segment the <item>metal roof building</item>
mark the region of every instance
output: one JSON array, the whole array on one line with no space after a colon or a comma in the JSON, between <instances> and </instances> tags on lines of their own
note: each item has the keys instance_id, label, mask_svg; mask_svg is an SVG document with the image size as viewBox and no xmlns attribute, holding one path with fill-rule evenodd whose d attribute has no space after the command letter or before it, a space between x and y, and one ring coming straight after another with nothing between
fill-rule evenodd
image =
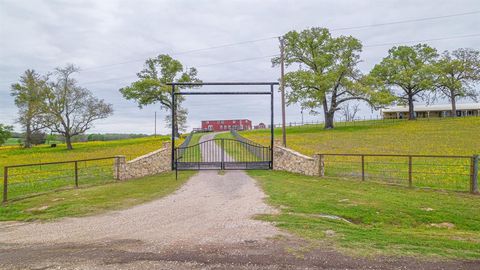
<instances>
[{"instance_id":1,"label":"metal roof building","mask_svg":"<svg viewBox=\"0 0 480 270\"><path fill-rule=\"evenodd\" d=\"M437 117L447 117L451 116L451 104L438 104L434 105L414 105L414 110L416 114L416 117L422 118ZM406 104L405 106L395 106L383 109L381 112L383 118L389 119L396 118L400 119L404 118L408 118L409 114L409 108ZM480 103L466 103L462 104L456 104L456 116L480 116Z\"/></svg>"}]
</instances>

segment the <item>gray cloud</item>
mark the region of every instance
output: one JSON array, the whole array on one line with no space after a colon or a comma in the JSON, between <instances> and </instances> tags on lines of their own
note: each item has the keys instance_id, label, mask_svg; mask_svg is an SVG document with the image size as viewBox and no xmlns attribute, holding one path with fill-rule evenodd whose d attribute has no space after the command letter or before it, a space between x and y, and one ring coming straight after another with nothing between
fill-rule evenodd
<instances>
[{"instance_id":1,"label":"gray cloud","mask_svg":"<svg viewBox=\"0 0 480 270\"><path fill-rule=\"evenodd\" d=\"M315 26L334 28L363 25L418 18L429 17L480 10L480 2L473 0L451 1L358 1L352 0L334 1L134 1L39 1L0 0L0 122L14 125L16 109L9 94L9 86L29 67L43 73L51 71L57 66L74 63L84 69L77 77L80 83L102 98L115 105L115 113L113 117L98 122L93 132L153 132L153 117L159 106L153 105L141 110L132 102L124 100L117 90L135 80L135 73L142 68L143 60L161 53L172 53L260 38L277 36L291 30L299 30ZM277 81L279 74L278 70L271 67L269 58L219 65L211 64L278 54L278 45L275 39L257 42L205 51L192 52L173 56L189 67L198 66L200 78L205 81ZM365 46L362 57L361 69L366 72L385 55L390 46L367 47L375 44L411 41L479 33L480 15L466 16L353 30L335 31L333 35L352 35L360 39ZM250 97L188 97L185 104L190 113L189 126L196 127L201 119L224 118L251 118L254 122L268 121L268 98ZM478 48L480 37L427 42L441 51L464 47ZM287 121L300 121L300 109L294 105L288 108ZM362 116L376 116L366 107L362 107ZM276 116L279 121L279 99L276 95ZM169 133L164 123L159 123L162 133ZM305 115L308 120L321 118ZM162 120L167 112L163 110L160 114ZM120 65L107 65L128 62Z\"/></svg>"}]
</instances>

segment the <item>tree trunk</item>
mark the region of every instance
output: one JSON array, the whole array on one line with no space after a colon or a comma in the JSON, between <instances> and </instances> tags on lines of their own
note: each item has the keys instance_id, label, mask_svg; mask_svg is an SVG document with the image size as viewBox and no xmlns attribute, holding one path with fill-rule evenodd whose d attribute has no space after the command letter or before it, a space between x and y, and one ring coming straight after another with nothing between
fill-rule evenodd
<instances>
[{"instance_id":1,"label":"tree trunk","mask_svg":"<svg viewBox=\"0 0 480 270\"><path fill-rule=\"evenodd\" d=\"M409 114L409 120L415 120L416 118L414 108L413 100L413 96L411 95L409 95L408 98Z\"/></svg>"},{"instance_id":2,"label":"tree trunk","mask_svg":"<svg viewBox=\"0 0 480 270\"><path fill-rule=\"evenodd\" d=\"M328 108L328 103L326 97L324 97L322 102L324 114L325 123L324 126L325 129L333 129L334 127L333 120L334 114L334 110L332 113Z\"/></svg>"},{"instance_id":3,"label":"tree trunk","mask_svg":"<svg viewBox=\"0 0 480 270\"><path fill-rule=\"evenodd\" d=\"M334 127L334 112L329 112L325 113L325 124L324 128L327 129L333 129Z\"/></svg>"},{"instance_id":4,"label":"tree trunk","mask_svg":"<svg viewBox=\"0 0 480 270\"><path fill-rule=\"evenodd\" d=\"M451 92L451 104L452 108L451 113L451 117L455 117L457 116L456 113L456 103L455 96L452 90Z\"/></svg>"},{"instance_id":5,"label":"tree trunk","mask_svg":"<svg viewBox=\"0 0 480 270\"><path fill-rule=\"evenodd\" d=\"M65 134L65 140L67 147L68 150L72 150L73 148L71 140L71 138L70 134Z\"/></svg>"},{"instance_id":6,"label":"tree trunk","mask_svg":"<svg viewBox=\"0 0 480 270\"><path fill-rule=\"evenodd\" d=\"M24 144L24 148L31 148L31 135L32 133L31 128L31 124L29 123L27 123L26 128L25 139Z\"/></svg>"}]
</instances>

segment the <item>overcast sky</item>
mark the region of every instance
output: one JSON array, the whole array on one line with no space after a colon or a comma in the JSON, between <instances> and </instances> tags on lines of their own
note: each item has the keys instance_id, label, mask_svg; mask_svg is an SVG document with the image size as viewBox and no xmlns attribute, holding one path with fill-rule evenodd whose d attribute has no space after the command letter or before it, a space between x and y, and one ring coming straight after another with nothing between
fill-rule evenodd
<instances>
[{"instance_id":1,"label":"overcast sky","mask_svg":"<svg viewBox=\"0 0 480 270\"><path fill-rule=\"evenodd\" d=\"M10 95L10 86L27 69L34 69L41 73L51 72L55 67L71 63L78 65L83 71L77 76L79 83L114 106L114 116L98 122L90 132L153 133L154 112L159 111L158 125L162 133L168 133L163 118L167 112L159 110L156 104L140 110L134 102L124 100L118 90L134 81L146 58L166 53L181 61L187 67L198 67L200 80L207 81L278 81L279 69L271 67L270 56L278 53L278 41L275 37L292 30L301 30L312 27L344 28L480 11L480 0L441 1L437 0L361 1L357 0L305 1L212 1L152 1L140 0L132 1L108 0L76 1L42 1L0 0L0 123L15 124L17 110ZM364 28L333 31L333 35L351 35L361 40L365 47L362 53L361 70L366 72L385 55L394 42L398 45L425 40L440 51L466 47L480 49L480 13L467 15ZM184 104L190 113L188 123L190 128L199 126L202 119L250 118L254 123L269 121L269 97L248 96L236 97L209 96L205 97L188 97ZM287 122L300 121L301 117L299 106L290 106L287 110ZM258 41L208 50L193 50L252 40ZM279 99L276 95L275 123L280 122ZM361 116L369 117L379 115L363 106ZM322 120L322 115L314 116L304 113L305 120ZM260 90L241 87L237 90ZM215 91L232 89L216 87Z\"/></svg>"}]
</instances>

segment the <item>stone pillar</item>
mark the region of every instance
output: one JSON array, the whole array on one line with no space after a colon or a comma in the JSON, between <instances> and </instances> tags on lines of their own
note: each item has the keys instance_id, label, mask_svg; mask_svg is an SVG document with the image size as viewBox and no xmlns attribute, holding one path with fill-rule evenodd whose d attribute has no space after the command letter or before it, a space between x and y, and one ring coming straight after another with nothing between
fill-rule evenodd
<instances>
[{"instance_id":1,"label":"stone pillar","mask_svg":"<svg viewBox=\"0 0 480 270\"><path fill-rule=\"evenodd\" d=\"M114 179L119 180L125 180L126 178L126 157L123 155L117 155L116 157L115 155L114 172L114 176L113 174Z\"/></svg>"},{"instance_id":2,"label":"stone pillar","mask_svg":"<svg viewBox=\"0 0 480 270\"><path fill-rule=\"evenodd\" d=\"M314 162L316 170L316 171L315 175L318 176L323 177L325 174L325 168L324 155L315 154L313 157L314 158Z\"/></svg>"}]
</instances>

